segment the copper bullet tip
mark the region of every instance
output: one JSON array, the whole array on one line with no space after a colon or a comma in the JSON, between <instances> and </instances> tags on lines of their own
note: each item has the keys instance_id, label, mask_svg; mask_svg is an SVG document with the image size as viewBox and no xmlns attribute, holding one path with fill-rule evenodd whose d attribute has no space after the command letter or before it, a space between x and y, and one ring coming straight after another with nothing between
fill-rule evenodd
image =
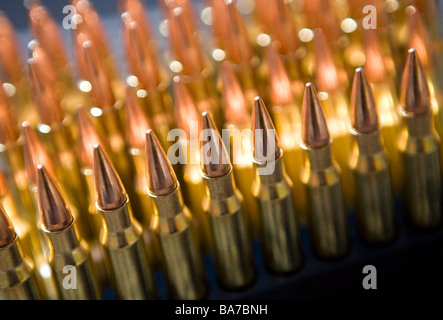
<instances>
[{"instance_id":1,"label":"copper bullet tip","mask_svg":"<svg viewBox=\"0 0 443 320\"><path fill-rule=\"evenodd\" d=\"M115 98L113 92L110 78L106 71L106 67L98 52L98 48L96 47L94 42L90 40L87 40L82 43L82 47L84 59L86 76L92 87L91 91L91 95L94 101L96 107L103 108L111 107L115 102Z\"/></svg>"},{"instance_id":2,"label":"copper bullet tip","mask_svg":"<svg viewBox=\"0 0 443 320\"><path fill-rule=\"evenodd\" d=\"M67 228L72 222L73 218L65 198L60 189L55 181L47 171L44 165L39 164L36 168L37 170L37 185L38 205L43 225L48 231L53 232L61 231Z\"/></svg>"},{"instance_id":3,"label":"copper bullet tip","mask_svg":"<svg viewBox=\"0 0 443 320\"><path fill-rule=\"evenodd\" d=\"M173 95L175 107L175 111L178 127L185 131L189 138L191 126L191 121L198 121L199 117L197 112L197 108L185 84L180 77L176 76L173 79Z\"/></svg>"},{"instance_id":4,"label":"copper bullet tip","mask_svg":"<svg viewBox=\"0 0 443 320\"><path fill-rule=\"evenodd\" d=\"M430 103L430 94L426 77L415 49L408 49L408 56L403 75L401 90L401 101L402 107L407 113L414 114L421 114L430 112L431 108Z\"/></svg>"},{"instance_id":5,"label":"copper bullet tip","mask_svg":"<svg viewBox=\"0 0 443 320\"><path fill-rule=\"evenodd\" d=\"M146 157L148 181L149 190L154 194L160 196L170 194L176 189L178 185L176 176L170 163L154 132L150 128L146 133Z\"/></svg>"},{"instance_id":6,"label":"copper bullet tip","mask_svg":"<svg viewBox=\"0 0 443 320\"><path fill-rule=\"evenodd\" d=\"M6 196L9 192L8 184L4 175L0 170L0 198L2 198Z\"/></svg>"},{"instance_id":7,"label":"copper bullet tip","mask_svg":"<svg viewBox=\"0 0 443 320\"><path fill-rule=\"evenodd\" d=\"M14 229L14 227L10 219L6 213L3 207L0 204L0 248L3 248L10 244L16 237L16 233Z\"/></svg>"},{"instance_id":8,"label":"copper bullet tip","mask_svg":"<svg viewBox=\"0 0 443 320\"><path fill-rule=\"evenodd\" d=\"M147 130L151 128L150 124L147 117L142 109L134 88L127 86L126 89L126 100L125 109L127 134L126 134L129 147L144 149L145 145L145 134Z\"/></svg>"},{"instance_id":9,"label":"copper bullet tip","mask_svg":"<svg viewBox=\"0 0 443 320\"><path fill-rule=\"evenodd\" d=\"M230 159L221 137L209 113L204 111L202 114L202 130L206 130L204 136L205 141L201 140L200 143L201 155L200 159L201 163L201 169L204 174L210 178L215 178L223 176L228 173L231 169Z\"/></svg>"},{"instance_id":10,"label":"copper bullet tip","mask_svg":"<svg viewBox=\"0 0 443 320\"><path fill-rule=\"evenodd\" d=\"M294 102L294 97L290 79L287 73L283 62L278 51L277 47L275 43L271 43L268 47L266 52L267 54L267 63L269 67L269 77L270 93L272 104L275 105L284 106Z\"/></svg>"},{"instance_id":11,"label":"copper bullet tip","mask_svg":"<svg viewBox=\"0 0 443 320\"><path fill-rule=\"evenodd\" d=\"M252 121L252 143L253 157L257 160L261 162L271 161L279 158L281 153L280 149L278 136L270 116L264 103L261 97L256 97L254 101Z\"/></svg>"},{"instance_id":12,"label":"copper bullet tip","mask_svg":"<svg viewBox=\"0 0 443 320\"><path fill-rule=\"evenodd\" d=\"M375 131L378 129L378 118L373 95L371 87L362 68L357 68L354 77L351 98L351 124L355 131L362 133L367 133Z\"/></svg>"},{"instance_id":13,"label":"copper bullet tip","mask_svg":"<svg viewBox=\"0 0 443 320\"><path fill-rule=\"evenodd\" d=\"M29 123L25 121L22 123L22 127L24 140L23 149L26 169L28 174L28 178L31 186L35 186L37 182L37 178L36 165L43 164L50 173L55 176L55 168L51 159L44 148L42 144L35 131L30 127Z\"/></svg>"},{"instance_id":14,"label":"copper bullet tip","mask_svg":"<svg viewBox=\"0 0 443 320\"><path fill-rule=\"evenodd\" d=\"M86 111L83 106L78 106L76 115L77 123L79 131L79 139L80 158L82 167L92 169L93 165L93 145L98 144L103 145Z\"/></svg>"},{"instance_id":15,"label":"copper bullet tip","mask_svg":"<svg viewBox=\"0 0 443 320\"><path fill-rule=\"evenodd\" d=\"M302 107L302 140L304 145L310 148L321 148L329 144L330 138L326 121L323 111L314 86L312 83L307 83L306 86L303 98Z\"/></svg>"},{"instance_id":16,"label":"copper bullet tip","mask_svg":"<svg viewBox=\"0 0 443 320\"><path fill-rule=\"evenodd\" d=\"M59 98L55 89L56 85L55 71L53 70L48 57L42 48L35 48L33 51L33 58L27 60L29 70L30 84L31 92L34 104L36 105L38 113L41 119L42 123L49 125L56 123L60 123L63 119L64 116L60 106Z\"/></svg>"},{"instance_id":17,"label":"copper bullet tip","mask_svg":"<svg viewBox=\"0 0 443 320\"><path fill-rule=\"evenodd\" d=\"M222 64L221 70L222 90L222 101L226 122L230 124L239 125L242 123L247 122L249 118L248 109L247 103L243 92L241 88L238 80L233 70L232 65L230 62L227 61Z\"/></svg>"},{"instance_id":18,"label":"copper bullet tip","mask_svg":"<svg viewBox=\"0 0 443 320\"><path fill-rule=\"evenodd\" d=\"M126 191L117 172L108 157L99 144L94 144L94 162L93 167L95 186L97 198L97 203L99 207L105 210L114 210L120 207L125 203L127 198Z\"/></svg>"},{"instance_id":19,"label":"copper bullet tip","mask_svg":"<svg viewBox=\"0 0 443 320\"><path fill-rule=\"evenodd\" d=\"M328 41L322 29L318 28L315 31L314 43L315 49L316 73L316 80L319 88L323 91L332 91L336 90L340 83L339 73L335 64L332 52Z\"/></svg>"}]
</instances>

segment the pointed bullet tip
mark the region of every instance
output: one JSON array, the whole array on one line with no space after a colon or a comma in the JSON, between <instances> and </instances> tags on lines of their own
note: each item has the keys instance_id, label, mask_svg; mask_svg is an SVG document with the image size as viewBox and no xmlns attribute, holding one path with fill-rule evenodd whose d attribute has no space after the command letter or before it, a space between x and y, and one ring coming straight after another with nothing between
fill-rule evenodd
<instances>
[{"instance_id":1,"label":"pointed bullet tip","mask_svg":"<svg viewBox=\"0 0 443 320\"><path fill-rule=\"evenodd\" d=\"M363 70L361 67L356 69L353 82L351 100L351 124L355 131L362 133L367 133L372 132L378 129L378 119L374 100L372 90Z\"/></svg>"},{"instance_id":2,"label":"pointed bullet tip","mask_svg":"<svg viewBox=\"0 0 443 320\"><path fill-rule=\"evenodd\" d=\"M255 97L254 102L252 120L252 144L253 157L260 162L272 161L279 158L281 153L278 136L273 123L264 102L261 97Z\"/></svg>"},{"instance_id":3,"label":"pointed bullet tip","mask_svg":"<svg viewBox=\"0 0 443 320\"><path fill-rule=\"evenodd\" d=\"M114 210L122 206L127 201L127 194L122 182L117 172L108 157L99 144L94 144L93 159L93 169L95 186L97 197L97 205L104 210Z\"/></svg>"},{"instance_id":4,"label":"pointed bullet tip","mask_svg":"<svg viewBox=\"0 0 443 320\"><path fill-rule=\"evenodd\" d=\"M302 141L307 147L314 148L321 148L329 144L330 138L325 117L314 86L312 83L307 83L306 86L302 106Z\"/></svg>"},{"instance_id":5,"label":"pointed bullet tip","mask_svg":"<svg viewBox=\"0 0 443 320\"><path fill-rule=\"evenodd\" d=\"M414 48L408 49L408 56L403 75L401 90L401 101L402 107L407 113L414 114L423 114L431 111L430 98L430 94L426 76L416 51Z\"/></svg>"},{"instance_id":6,"label":"pointed bullet tip","mask_svg":"<svg viewBox=\"0 0 443 320\"><path fill-rule=\"evenodd\" d=\"M205 130L203 136L204 139L200 141L200 145L201 155L200 159L202 172L207 176L211 178L215 178L223 176L228 173L231 169L230 159L221 137L209 113L207 112L203 112L202 117L202 130Z\"/></svg>"},{"instance_id":7,"label":"pointed bullet tip","mask_svg":"<svg viewBox=\"0 0 443 320\"><path fill-rule=\"evenodd\" d=\"M38 204L43 226L44 224L45 229L51 232L57 232L65 229L73 222L73 218L65 198L54 179L51 176L46 170L44 165L41 164L36 166L37 172L37 192Z\"/></svg>"},{"instance_id":8,"label":"pointed bullet tip","mask_svg":"<svg viewBox=\"0 0 443 320\"><path fill-rule=\"evenodd\" d=\"M169 161L154 132L150 128L146 133L146 156L148 180L149 190L154 194L160 196L170 194L177 188L178 184L176 176Z\"/></svg>"}]
</instances>

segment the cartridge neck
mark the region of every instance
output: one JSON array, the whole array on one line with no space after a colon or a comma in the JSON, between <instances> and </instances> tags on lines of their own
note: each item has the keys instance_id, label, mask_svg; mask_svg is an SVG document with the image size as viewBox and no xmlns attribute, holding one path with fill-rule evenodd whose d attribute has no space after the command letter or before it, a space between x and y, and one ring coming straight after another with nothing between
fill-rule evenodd
<instances>
[{"instance_id":1,"label":"cartridge neck","mask_svg":"<svg viewBox=\"0 0 443 320\"><path fill-rule=\"evenodd\" d=\"M304 157L304 166L316 171L324 170L332 166L334 162L332 156L331 142L329 144L321 148L310 148L301 143L301 147L303 151Z\"/></svg>"},{"instance_id":2,"label":"cartridge neck","mask_svg":"<svg viewBox=\"0 0 443 320\"><path fill-rule=\"evenodd\" d=\"M433 134L432 114L430 112L423 114L416 115L412 115L408 114L401 110L402 126L403 130L407 130L409 136L414 137L421 137L431 135Z\"/></svg>"},{"instance_id":3,"label":"cartridge neck","mask_svg":"<svg viewBox=\"0 0 443 320\"><path fill-rule=\"evenodd\" d=\"M0 270L4 271L12 269L16 267L22 263L24 259L19 237L17 235L16 238L9 244L6 247L0 248Z\"/></svg>"},{"instance_id":4,"label":"cartridge neck","mask_svg":"<svg viewBox=\"0 0 443 320\"><path fill-rule=\"evenodd\" d=\"M97 202L96 205L97 211L101 213L103 218L106 225L107 231L110 233L116 233L129 228L134 225L134 220L131 207L128 196L126 196L126 202L120 207L113 210L105 210L100 207Z\"/></svg>"},{"instance_id":5,"label":"cartridge neck","mask_svg":"<svg viewBox=\"0 0 443 320\"><path fill-rule=\"evenodd\" d=\"M74 249L79 247L81 240L79 234L75 225L75 217L70 225L65 229L60 231L54 232L48 231L42 223L41 227L47 238L50 246L53 252L57 254L61 254L67 252L72 252Z\"/></svg>"},{"instance_id":6,"label":"cartridge neck","mask_svg":"<svg viewBox=\"0 0 443 320\"><path fill-rule=\"evenodd\" d=\"M210 199L225 199L230 197L234 195L236 187L235 182L233 178L232 167L231 170L223 176L215 178L211 178L202 173L203 181L205 187L206 193Z\"/></svg>"},{"instance_id":7,"label":"cartridge neck","mask_svg":"<svg viewBox=\"0 0 443 320\"><path fill-rule=\"evenodd\" d=\"M173 219L184 211L184 207L183 199L179 184L177 181L177 187L172 193L165 195L161 195L161 196L153 194L149 191L149 194L153 200L154 208L156 214L160 220L166 220Z\"/></svg>"},{"instance_id":8,"label":"cartridge neck","mask_svg":"<svg viewBox=\"0 0 443 320\"><path fill-rule=\"evenodd\" d=\"M379 153L382 149L380 130L376 130L372 132L368 133L361 133L354 131L356 130L351 130L350 132L353 139L353 144L357 144L358 151L360 154L369 155Z\"/></svg>"},{"instance_id":9,"label":"cartridge neck","mask_svg":"<svg viewBox=\"0 0 443 320\"><path fill-rule=\"evenodd\" d=\"M285 179L285 175L286 175L283 162L282 163L283 152L284 151L280 150L280 156L276 160L267 162L265 163L259 162L254 159L253 162L253 166L254 174L257 180L262 184L272 184L277 183ZM263 170L263 174L261 174L259 169ZM268 168L265 170L263 169ZM268 173L270 174L265 174Z\"/></svg>"}]
</instances>

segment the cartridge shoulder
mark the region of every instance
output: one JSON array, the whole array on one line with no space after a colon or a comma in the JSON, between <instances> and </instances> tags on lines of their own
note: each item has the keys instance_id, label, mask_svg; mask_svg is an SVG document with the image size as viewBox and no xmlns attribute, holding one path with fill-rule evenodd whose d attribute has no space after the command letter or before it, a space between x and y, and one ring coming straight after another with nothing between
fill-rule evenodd
<instances>
[{"instance_id":1,"label":"cartridge shoulder","mask_svg":"<svg viewBox=\"0 0 443 320\"><path fill-rule=\"evenodd\" d=\"M285 176L281 181L275 182L277 183L267 184L261 183L255 180L252 187L252 192L254 196L262 201L267 200L267 201L272 200L281 199L286 197L291 194L292 190L292 182Z\"/></svg>"},{"instance_id":2,"label":"cartridge shoulder","mask_svg":"<svg viewBox=\"0 0 443 320\"><path fill-rule=\"evenodd\" d=\"M54 269L63 269L67 265L79 266L80 265L90 258L89 248L85 241L82 240L79 245L65 252L55 253L51 251L48 258Z\"/></svg>"},{"instance_id":3,"label":"cartridge shoulder","mask_svg":"<svg viewBox=\"0 0 443 320\"><path fill-rule=\"evenodd\" d=\"M349 167L352 171L356 171L362 173L369 173L389 170L389 162L387 157L385 153L381 151L377 153L369 155L365 155L357 154L351 155L349 162Z\"/></svg>"},{"instance_id":4,"label":"cartridge shoulder","mask_svg":"<svg viewBox=\"0 0 443 320\"><path fill-rule=\"evenodd\" d=\"M224 198L214 199L210 197L205 196L202 203L203 209L207 214L214 216L222 216L234 214L243 208L243 197L239 191L235 190L231 196Z\"/></svg>"},{"instance_id":5,"label":"cartridge shoulder","mask_svg":"<svg viewBox=\"0 0 443 320\"><path fill-rule=\"evenodd\" d=\"M336 184L340 184L341 182L340 174L340 170L337 165L333 165L323 170L319 171L310 170L310 169L306 167L302 167L300 174L300 177L303 184L312 187L328 187Z\"/></svg>"},{"instance_id":6,"label":"cartridge shoulder","mask_svg":"<svg viewBox=\"0 0 443 320\"><path fill-rule=\"evenodd\" d=\"M398 148L401 153L410 154L426 154L431 153L438 152L439 146L439 138L437 134L429 135L418 137L414 137L409 135L405 132L401 132L403 133L399 137L398 144Z\"/></svg>"},{"instance_id":7,"label":"cartridge shoulder","mask_svg":"<svg viewBox=\"0 0 443 320\"><path fill-rule=\"evenodd\" d=\"M170 236L177 235L182 233L189 229L192 225L192 217L190 212L188 208L184 206L182 209L182 211L176 214L172 217L166 219L160 218L158 214L154 215L151 220L151 229L156 233L161 236L165 235Z\"/></svg>"},{"instance_id":8,"label":"cartridge shoulder","mask_svg":"<svg viewBox=\"0 0 443 320\"><path fill-rule=\"evenodd\" d=\"M4 270L0 270L0 289L12 287L25 281L33 275L34 266L31 260L26 257L21 261L16 263L14 267Z\"/></svg>"},{"instance_id":9,"label":"cartridge shoulder","mask_svg":"<svg viewBox=\"0 0 443 320\"><path fill-rule=\"evenodd\" d=\"M119 249L123 247L127 247L132 245L140 240L142 236L142 227L138 222L134 220L131 225L127 228L116 232L108 232L107 230L103 230L100 236L102 244L106 247L111 250L115 249Z\"/></svg>"}]
</instances>

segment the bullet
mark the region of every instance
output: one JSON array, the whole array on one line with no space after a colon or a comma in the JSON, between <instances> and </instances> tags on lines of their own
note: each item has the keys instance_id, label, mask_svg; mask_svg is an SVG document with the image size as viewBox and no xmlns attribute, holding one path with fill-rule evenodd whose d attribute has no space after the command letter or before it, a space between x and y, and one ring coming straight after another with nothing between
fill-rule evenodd
<instances>
[{"instance_id":1,"label":"bullet","mask_svg":"<svg viewBox=\"0 0 443 320\"><path fill-rule=\"evenodd\" d=\"M94 180L93 171L93 155L94 145L98 144L102 145L102 142L91 122L84 108L80 106L77 107L76 121L79 133L78 138L78 145L80 164L81 168L80 171L86 182L85 196L88 201L88 218L94 237L93 245L91 241L91 254L98 270L106 270L104 253L99 238L103 223L101 215L97 212ZM106 287L110 285L110 280L107 272L100 272L98 274L101 287Z\"/></svg>"},{"instance_id":2,"label":"bullet","mask_svg":"<svg viewBox=\"0 0 443 320\"><path fill-rule=\"evenodd\" d=\"M441 222L441 181L439 159L439 138L433 127L432 118L432 111L430 103L430 95L426 77L415 49L409 49L407 62L403 74L401 94L401 101L402 107L401 112L402 122L401 131L398 142L398 146L403 173L402 188L402 195L405 202L405 214L407 219L412 226L420 228L433 228L439 226Z\"/></svg>"},{"instance_id":3,"label":"bullet","mask_svg":"<svg viewBox=\"0 0 443 320\"><path fill-rule=\"evenodd\" d=\"M78 106L76 117L79 132L78 139L78 144L80 163L81 167L80 171L86 181L88 193L87 197L89 201L88 211L91 217L91 226L95 235L99 234L102 227L102 220L95 207L95 190L93 174L93 147L96 143L102 145L102 142L85 110L82 106Z\"/></svg>"},{"instance_id":4,"label":"bullet","mask_svg":"<svg viewBox=\"0 0 443 320\"><path fill-rule=\"evenodd\" d=\"M130 196L136 201L135 193L132 189L132 183L131 178L133 174L133 170L126 148L124 134L123 110L121 101L117 99L112 86L111 78L97 52L96 44L91 41L85 41L82 45L82 52L84 56L86 65L87 77L91 84L91 93L92 105L100 110L99 115L95 117L103 135L102 135L109 150L109 155L115 165L120 176L121 176Z\"/></svg>"},{"instance_id":5,"label":"bullet","mask_svg":"<svg viewBox=\"0 0 443 320\"><path fill-rule=\"evenodd\" d=\"M255 278L255 271L251 246L246 227L243 197L236 187L232 168L227 151L217 130L209 114L204 112L202 116L202 128L200 140L201 158L201 171L206 192L203 201L203 208L208 218L211 231L218 281L223 287L234 290L243 288L251 284Z\"/></svg>"},{"instance_id":6,"label":"bullet","mask_svg":"<svg viewBox=\"0 0 443 320\"><path fill-rule=\"evenodd\" d=\"M54 162L44 148L42 143L37 134L29 125L29 123L24 122L22 125L23 129L24 143L24 155L26 167L28 173L29 185L36 209L38 206L37 202L36 177L36 171L35 167L39 164L44 164L46 168L52 176L57 177L63 175L63 173L59 171L60 167L56 166ZM88 217L84 215L71 199L69 198L69 203L74 216L76 217L80 233L89 236L91 235L89 228L89 224L87 220ZM69 186L69 181L66 179L64 184L59 186L65 194L67 189L65 185ZM37 225L37 229L40 228L40 218L38 214L36 215ZM42 248L47 245L42 244Z\"/></svg>"},{"instance_id":7,"label":"bullet","mask_svg":"<svg viewBox=\"0 0 443 320\"><path fill-rule=\"evenodd\" d=\"M127 125L126 136L126 140L129 147L129 155L133 163L135 170L134 183L134 188L138 196L143 215L140 215L142 224L146 223L148 226L152 213L152 209L148 195L148 187L146 179L145 156L145 132L152 127L148 119L141 108L136 96L135 90L130 87L126 87L127 95L125 109L125 113Z\"/></svg>"},{"instance_id":8,"label":"bullet","mask_svg":"<svg viewBox=\"0 0 443 320\"><path fill-rule=\"evenodd\" d=\"M0 38L3 45L1 46L0 51L0 64L5 77L8 82L21 89L25 89L27 87L23 87L25 81L23 67L20 58L22 56L19 48L19 44L18 39L16 33L12 24L5 13L6 12L0 11ZM17 98L21 95L16 95Z\"/></svg>"},{"instance_id":9,"label":"bullet","mask_svg":"<svg viewBox=\"0 0 443 320\"><path fill-rule=\"evenodd\" d=\"M135 75L138 80L136 84L128 83L131 86L137 89L137 98L142 104L146 113L155 125L154 128L159 134L163 146L167 146L171 144L167 139L168 134L174 126L174 120L172 116L172 101L168 91L170 80L165 74L164 70L159 67L159 63L156 57L152 43L153 41L143 28L141 23L133 17L132 13L126 12L122 14L123 36L123 41L128 63L131 73ZM131 4L134 0L129 1Z\"/></svg>"},{"instance_id":10,"label":"bullet","mask_svg":"<svg viewBox=\"0 0 443 320\"><path fill-rule=\"evenodd\" d=\"M23 153L23 141L20 137L12 107L8 98L2 86L0 86L0 116L2 120L0 123L0 143L2 147L0 154L1 161L4 166L4 174L9 184L11 193L25 219L29 221L33 221L35 217L35 213L34 204L29 189Z\"/></svg>"},{"instance_id":11,"label":"bullet","mask_svg":"<svg viewBox=\"0 0 443 320\"><path fill-rule=\"evenodd\" d=\"M365 72L368 80L371 84L374 96L375 103L379 117L383 141L384 146L388 156L390 166L391 178L394 190L397 194L400 187L400 171L399 156L397 148L397 143L399 132L400 119L398 111L400 105L398 92L396 88L395 79L395 66L390 51L387 47L387 39L384 43L377 30L371 29L363 29L363 39L364 51L366 59L365 68Z\"/></svg>"},{"instance_id":12,"label":"bullet","mask_svg":"<svg viewBox=\"0 0 443 320\"><path fill-rule=\"evenodd\" d=\"M279 144L279 140L274 126L263 101L260 97L255 97L252 121L253 159L255 177L252 184L252 192L257 201L262 222L262 242L264 246L266 266L274 273L288 273L297 271L301 267L302 257L299 230L296 217L295 206L292 191L293 185L286 173L283 161L283 152Z\"/></svg>"},{"instance_id":13,"label":"bullet","mask_svg":"<svg viewBox=\"0 0 443 320\"><path fill-rule=\"evenodd\" d=\"M115 86L121 86L118 79L118 75L116 66L116 62L113 57L110 50L110 44L108 35L99 15L95 10L92 3L87 0L73 0L72 3L75 7L79 17L81 18L81 26L77 25L77 29L81 32L88 35L88 39L94 42L97 49L97 53L102 61L109 76ZM72 29L74 34L78 34L76 29Z\"/></svg>"},{"instance_id":14,"label":"bullet","mask_svg":"<svg viewBox=\"0 0 443 320\"><path fill-rule=\"evenodd\" d=\"M127 127L126 138L129 149L129 154L135 169L134 184L134 188L137 194L140 205L140 207L134 209L139 211L140 221L143 227L144 238L147 248L147 252L148 258L153 270L159 269L161 264L159 257L160 256L154 243L153 235L149 226L152 218L153 212L152 204L148 192L148 184L146 178L145 145L145 134L147 130L151 128L151 124L141 108L136 96L133 88L127 87L127 96L125 108Z\"/></svg>"},{"instance_id":15,"label":"bullet","mask_svg":"<svg viewBox=\"0 0 443 320\"><path fill-rule=\"evenodd\" d=\"M58 289L63 300L95 300L101 297L87 243L81 238L76 226L76 222L62 193L54 180L45 169L44 165L37 165L37 187L38 201L42 224L42 229L48 242L49 248L47 256L48 261L53 271L57 284Z\"/></svg>"},{"instance_id":16,"label":"bullet","mask_svg":"<svg viewBox=\"0 0 443 320\"><path fill-rule=\"evenodd\" d=\"M347 207L351 205L354 198L354 188L352 185L352 176L348 166L348 161L350 153L350 139L349 128L350 124L349 111L349 99L346 93L348 85L347 80L347 76L343 69L339 68L324 31L321 29L316 29L314 38L316 67L315 76L319 91L318 97L321 101L328 125L329 131L334 140L334 148L332 149L335 158L342 171L341 178L343 181L343 192Z\"/></svg>"},{"instance_id":17,"label":"bullet","mask_svg":"<svg viewBox=\"0 0 443 320\"><path fill-rule=\"evenodd\" d=\"M66 193L67 198L73 210L76 214L77 222L83 236L89 242L93 237L87 216L84 216L88 208L87 198L77 192L86 188L86 184L80 172L80 167L75 149L74 139L72 133L74 124L70 116L65 114L61 107L59 95L57 91L55 71L50 69L50 62L48 56L42 48L36 47L33 51L33 58L28 59L31 92L34 103L36 105L41 122L39 126L43 142L46 146L49 153L54 162L57 176ZM45 130L42 129L41 125L45 126Z\"/></svg>"},{"instance_id":18,"label":"bullet","mask_svg":"<svg viewBox=\"0 0 443 320\"><path fill-rule=\"evenodd\" d=\"M148 130L146 134L147 172L149 188L149 193L154 209L154 215L151 221L151 227L156 235L156 239L161 251L171 297L175 299L202 299L206 295L207 289L206 281L196 236L193 229L191 213L188 208L184 205L179 183L163 149L152 130Z\"/></svg>"},{"instance_id":19,"label":"bullet","mask_svg":"<svg viewBox=\"0 0 443 320\"><path fill-rule=\"evenodd\" d=\"M270 2L265 0L259 0L255 2L258 10L263 11L261 20L265 22L269 29L266 33L275 35L275 41L281 45L278 48L278 54L284 65L292 87L297 100L301 100L304 88L304 84L301 78L300 64L303 55L299 54L307 49L303 45L298 39L297 31L298 27L295 26L295 21L299 21L301 14L292 10L291 5L284 0L278 0ZM274 68L268 63L269 74ZM270 46L276 47L274 44Z\"/></svg>"},{"instance_id":20,"label":"bullet","mask_svg":"<svg viewBox=\"0 0 443 320\"><path fill-rule=\"evenodd\" d=\"M259 59L254 53L246 25L234 1L212 0L213 9L212 11L213 27L214 33L219 47L225 51L226 55L226 60L231 62L235 73L238 79L247 101L253 101L253 98L259 94L260 90L259 73L258 71ZM252 110L248 107L248 113Z\"/></svg>"},{"instance_id":21,"label":"bullet","mask_svg":"<svg viewBox=\"0 0 443 320\"><path fill-rule=\"evenodd\" d=\"M224 129L228 129L230 134L230 153L236 179L237 186L244 198L246 209L246 215L248 230L249 234L254 238L258 238L261 228L257 205L255 200L250 191L250 183L254 176L252 165L252 156L250 130L250 116L248 103L242 90L239 82L233 70L232 63L227 61L223 63L221 69L222 91L222 103L225 118Z\"/></svg>"},{"instance_id":22,"label":"bullet","mask_svg":"<svg viewBox=\"0 0 443 320\"><path fill-rule=\"evenodd\" d=\"M382 145L380 128L376 108L372 91L362 68L357 68L354 77L351 101L351 121L352 127L351 131L352 149L349 161L349 166L352 172L356 189L356 208L358 229L361 237L369 243L387 243L393 240L396 233L394 201L390 177L390 168L387 156Z\"/></svg>"},{"instance_id":23,"label":"bullet","mask_svg":"<svg viewBox=\"0 0 443 320\"><path fill-rule=\"evenodd\" d=\"M111 272L116 293L119 299L130 300L142 300L155 298L155 289L142 235L143 229L137 220L133 218L130 202L125 189L115 169L109 159L100 146L96 144L94 148L94 179L97 198L96 207L98 212L102 215L104 224L100 234L100 241L105 252L106 261Z\"/></svg>"},{"instance_id":24,"label":"bullet","mask_svg":"<svg viewBox=\"0 0 443 320\"><path fill-rule=\"evenodd\" d=\"M313 84L307 83L302 105L302 147L304 155L304 164L300 173L302 181L305 186L308 202L308 218L310 235L313 248L316 254L323 258L339 258L345 256L349 250L348 223L343 198L341 183L340 170L333 157L331 148L332 143L325 117Z\"/></svg>"},{"instance_id":25,"label":"bullet","mask_svg":"<svg viewBox=\"0 0 443 320\"><path fill-rule=\"evenodd\" d=\"M46 7L42 5L39 1L27 1L25 5L28 9L29 21L29 28L33 37L35 37L49 56L52 64L55 68L58 76L62 81L65 87L70 87L73 85L67 56L62 35L55 20L48 11Z\"/></svg>"},{"instance_id":26,"label":"bullet","mask_svg":"<svg viewBox=\"0 0 443 320\"><path fill-rule=\"evenodd\" d=\"M182 164L184 189L186 202L192 212L192 216L196 225L196 229L199 239L199 244L205 254L211 251L211 238L208 220L202 208L202 203L205 191L200 170L200 150L192 146L198 145L198 134L199 118L196 106L188 90L180 77L176 76L174 79L173 90L175 106L175 111L178 127L186 133L187 140L179 139L180 147L182 153L187 157L179 162Z\"/></svg>"},{"instance_id":27,"label":"bullet","mask_svg":"<svg viewBox=\"0 0 443 320\"><path fill-rule=\"evenodd\" d=\"M179 74L181 79L186 85L194 101L199 112L208 111L219 126L221 123L221 111L218 102L213 81L212 82L213 72L211 67L207 62L204 56L197 36L198 34L193 17L192 6L192 1L181 1L179 4L172 0L165 10L168 21L168 35L174 59L182 64L180 68L172 71Z\"/></svg>"},{"instance_id":28,"label":"bullet","mask_svg":"<svg viewBox=\"0 0 443 320\"><path fill-rule=\"evenodd\" d=\"M34 266L30 259L24 256L21 247L19 238L15 231L11 221L4 210L0 205L0 273L2 276L0 279L0 300L35 300L40 299L40 295L35 273Z\"/></svg>"},{"instance_id":29,"label":"bullet","mask_svg":"<svg viewBox=\"0 0 443 320\"><path fill-rule=\"evenodd\" d=\"M269 110L273 117L277 132L279 133L279 141L285 155L283 159L286 171L293 184L293 199L297 199L295 205L299 221L306 224L306 197L304 194L304 188L299 178L299 174L303 161L302 151L300 147L301 139L301 128L300 107L298 103L294 89L284 65L276 43L272 43L267 47L266 54L267 62L269 70L269 81L270 103Z\"/></svg>"},{"instance_id":30,"label":"bullet","mask_svg":"<svg viewBox=\"0 0 443 320\"><path fill-rule=\"evenodd\" d=\"M443 134L443 84L442 67L443 59L441 59L441 54L437 53L436 48L439 48L437 42L439 38L432 39L426 26L425 22L416 8L412 6L408 6L406 10L405 10L408 16L408 34L410 35L407 49L408 48L415 48L416 52L426 76L430 95L430 100L433 117L434 127L440 138ZM443 148L440 140L440 152L439 156L440 162L440 167L443 167Z\"/></svg>"}]
</instances>

